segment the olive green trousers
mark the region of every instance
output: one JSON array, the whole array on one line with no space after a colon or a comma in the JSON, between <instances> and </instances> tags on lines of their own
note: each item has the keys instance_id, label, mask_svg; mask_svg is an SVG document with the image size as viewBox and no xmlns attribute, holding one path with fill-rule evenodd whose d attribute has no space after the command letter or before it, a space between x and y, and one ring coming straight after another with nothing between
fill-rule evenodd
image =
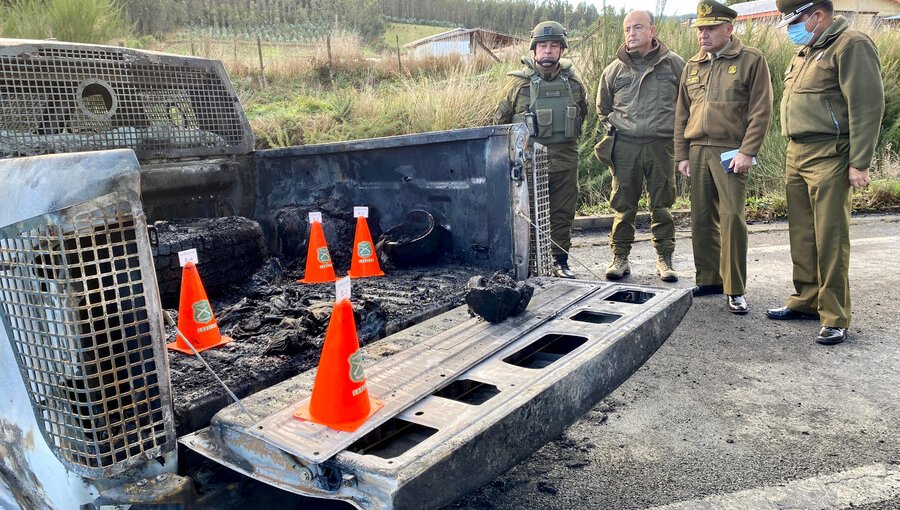
<instances>
[{"instance_id":1,"label":"olive green trousers","mask_svg":"<svg viewBox=\"0 0 900 510\"><path fill-rule=\"evenodd\" d=\"M731 295L745 294L748 237L745 208L746 198L747 173L738 174L725 172L721 163L721 154L734 148L709 146L691 146L690 150L692 243L696 273L696 284L701 285L713 285L722 284L725 293Z\"/></svg>"},{"instance_id":2,"label":"olive green trousers","mask_svg":"<svg viewBox=\"0 0 900 510\"><path fill-rule=\"evenodd\" d=\"M819 313L822 326L848 328L851 318L849 284L850 237L849 232L851 206L849 176L849 142L845 139L808 143L788 142L785 177L794 288L796 292L788 298L786 306L794 310L809 313Z\"/></svg>"},{"instance_id":3,"label":"olive green trousers","mask_svg":"<svg viewBox=\"0 0 900 510\"><path fill-rule=\"evenodd\" d=\"M673 218L670 209L675 201L675 167L673 159L673 140L661 140L653 143L641 144L617 139L614 144L612 158L614 164L610 204L615 214L609 238L610 247L614 255L629 256L635 235L635 220L645 180L650 202L651 232L654 247L659 255L673 253L675 246L675 230Z\"/></svg>"},{"instance_id":4,"label":"olive green trousers","mask_svg":"<svg viewBox=\"0 0 900 510\"><path fill-rule=\"evenodd\" d=\"M549 162L548 180L551 238L551 254L556 255L567 253L571 248L571 232L578 201L578 152L576 143L547 145Z\"/></svg>"}]
</instances>

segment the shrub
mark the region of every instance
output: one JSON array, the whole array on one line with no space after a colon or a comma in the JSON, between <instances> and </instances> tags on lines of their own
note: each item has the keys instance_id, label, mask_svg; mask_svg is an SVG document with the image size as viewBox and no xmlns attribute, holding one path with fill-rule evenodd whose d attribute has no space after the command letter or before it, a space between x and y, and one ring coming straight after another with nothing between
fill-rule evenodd
<instances>
[{"instance_id":1,"label":"shrub","mask_svg":"<svg viewBox=\"0 0 900 510\"><path fill-rule=\"evenodd\" d=\"M117 0L50 0L45 2L40 0L14 0L9 6L4 14L6 19L4 34L9 37L41 39L54 38L62 41L88 43L107 43L118 37L126 36L128 31L123 10Z\"/></svg>"}]
</instances>

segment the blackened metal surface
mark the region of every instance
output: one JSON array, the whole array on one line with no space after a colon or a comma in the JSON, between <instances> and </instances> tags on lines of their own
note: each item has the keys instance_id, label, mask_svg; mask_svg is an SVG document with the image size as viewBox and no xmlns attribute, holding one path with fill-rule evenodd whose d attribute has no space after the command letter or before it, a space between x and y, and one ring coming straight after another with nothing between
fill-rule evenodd
<instances>
[{"instance_id":1,"label":"blackened metal surface","mask_svg":"<svg viewBox=\"0 0 900 510\"><path fill-rule=\"evenodd\" d=\"M339 472L347 483L330 491L322 488L315 480L323 464L311 463L292 456L266 440L253 422L234 405L217 414L210 428L182 439L182 443L221 463L264 482L295 493L347 501L362 509L436 508L485 483L512 466L556 436L636 371L662 344L680 322L692 302L687 289L660 288L573 280L542 279L532 280L538 290L526 314L492 327L468 318L462 307L363 348L365 363L379 363L366 372L373 379L382 367L393 366L389 360L379 360L386 353L402 358L431 346L428 356L437 356L446 344L447 332L469 324L474 334L480 327L486 343L498 332L517 328L523 334L468 370L455 376L445 371L445 386L463 380L496 388L500 391L477 403L450 398L438 390L391 417L397 425L406 424L438 432L403 439L414 442L392 453L357 451L351 446L324 464L330 472ZM297 394L308 393L313 383L311 371L243 400L253 414L296 405ZM543 341L568 338L577 339L560 349L542 349L543 363L521 366L505 361ZM547 300L568 288L595 289L569 307L559 307ZM393 374L405 390L421 379L410 366ZM652 295L643 303L611 300L615 294L632 291ZM583 320L585 310L619 317L610 323L599 324ZM517 327L540 316L545 320L538 327L527 331ZM387 443L381 451L393 451Z\"/></svg>"},{"instance_id":2,"label":"blackened metal surface","mask_svg":"<svg viewBox=\"0 0 900 510\"><path fill-rule=\"evenodd\" d=\"M266 232L274 236L274 213L283 207L335 203L363 205L378 209L384 230L403 223L407 211L419 209L432 213L438 224L448 225L453 237L452 256L463 263L479 265L494 269L506 269L514 266L513 187L511 181L510 126L499 126L270 150L255 153L255 211L252 218L260 222Z\"/></svg>"},{"instance_id":3,"label":"blackened metal surface","mask_svg":"<svg viewBox=\"0 0 900 510\"><path fill-rule=\"evenodd\" d=\"M221 62L210 60L114 47L46 41L0 39L0 157L121 148L132 148L141 159L243 154L253 150L253 134Z\"/></svg>"}]
</instances>

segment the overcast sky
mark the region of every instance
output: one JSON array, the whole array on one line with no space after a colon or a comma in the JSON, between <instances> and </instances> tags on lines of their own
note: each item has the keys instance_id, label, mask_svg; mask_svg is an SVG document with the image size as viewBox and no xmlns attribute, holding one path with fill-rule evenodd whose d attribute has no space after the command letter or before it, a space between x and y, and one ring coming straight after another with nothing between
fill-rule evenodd
<instances>
[{"instance_id":1,"label":"overcast sky","mask_svg":"<svg viewBox=\"0 0 900 510\"><path fill-rule=\"evenodd\" d=\"M641 9L645 9L655 13L658 11L658 4L664 2L664 12L669 15L678 14L685 14L695 12L698 0L607 0L606 4L614 7L617 11L623 8L626 10ZM598 11L601 11L604 3L603 0L586 0L597 6ZM572 0L575 4L577 0Z\"/></svg>"}]
</instances>

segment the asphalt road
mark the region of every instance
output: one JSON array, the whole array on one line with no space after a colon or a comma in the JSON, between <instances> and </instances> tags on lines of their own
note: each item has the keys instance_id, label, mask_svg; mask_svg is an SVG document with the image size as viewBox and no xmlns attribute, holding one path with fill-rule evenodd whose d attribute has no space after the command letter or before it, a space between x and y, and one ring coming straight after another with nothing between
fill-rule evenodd
<instances>
[{"instance_id":1,"label":"asphalt road","mask_svg":"<svg viewBox=\"0 0 900 510\"><path fill-rule=\"evenodd\" d=\"M900 509L900 294L900 215L854 218L852 223L851 288L853 319L848 342L828 347L813 343L819 326L814 322L776 322L764 318L765 308L781 306L792 289L787 224L751 225L747 298L752 311L744 317L727 312L723 295L696 298L686 317L662 348L632 377L560 437L488 485L458 500L450 508L507 509L720 509L805 509L838 508ZM571 254L600 276L610 259L605 232L589 232L577 235ZM650 285L668 285L656 280L653 249L645 229L633 249L631 282ZM674 260L682 279L674 285L689 287L694 284L690 230L679 230ZM585 268L572 264L580 276L590 276Z\"/></svg>"}]
</instances>

